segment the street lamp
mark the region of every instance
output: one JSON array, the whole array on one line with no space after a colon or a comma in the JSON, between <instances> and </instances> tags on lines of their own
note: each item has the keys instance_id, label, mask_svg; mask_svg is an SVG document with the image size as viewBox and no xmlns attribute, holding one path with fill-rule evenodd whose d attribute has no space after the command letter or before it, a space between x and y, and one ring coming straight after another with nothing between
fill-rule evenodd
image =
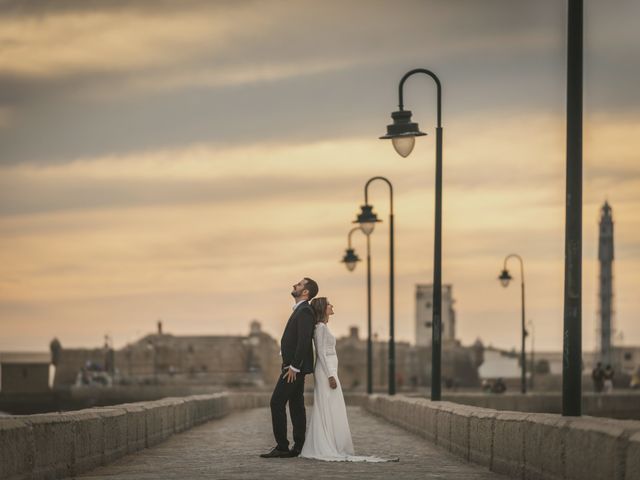
<instances>
[{"instance_id":1,"label":"street lamp","mask_svg":"<svg viewBox=\"0 0 640 480\"><path fill-rule=\"evenodd\" d=\"M372 339L371 298L371 266L370 243L370 235L366 235L367 261L367 393L372 394ZM358 226L350 230L348 237L348 247L342 261L350 272L354 270L359 259L351 245L351 236L354 231L358 230L362 231L362 227Z\"/></svg>"},{"instance_id":2,"label":"street lamp","mask_svg":"<svg viewBox=\"0 0 640 480\"><path fill-rule=\"evenodd\" d=\"M365 195L365 205L361 205L361 212L353 223L358 223L363 233L368 236L372 233L375 227L375 224L381 222L373 211L373 207L366 203L366 193Z\"/></svg>"},{"instance_id":3,"label":"street lamp","mask_svg":"<svg viewBox=\"0 0 640 480\"><path fill-rule=\"evenodd\" d=\"M535 325L531 319L526 323L529 328L527 333L531 332L531 344L530 351L531 363L530 386L531 390L535 389L534 388L534 378L536 373L535 356Z\"/></svg>"},{"instance_id":4,"label":"street lamp","mask_svg":"<svg viewBox=\"0 0 640 480\"><path fill-rule=\"evenodd\" d=\"M358 223L368 238L372 232L376 223L381 222L373 211L373 206L368 203L368 190L369 186L373 181L380 180L384 182L388 185L390 193L389 238L389 313L389 356L388 360L389 368L389 376L388 389L389 395L394 395L396 390L395 385L395 350L394 327L394 305L395 301L394 288L394 225L393 202L393 187L391 183L387 178L380 176L370 178L366 183L364 188L365 200L365 204L361 208L361 212L353 223Z\"/></svg>"},{"instance_id":5,"label":"street lamp","mask_svg":"<svg viewBox=\"0 0 640 480\"><path fill-rule=\"evenodd\" d=\"M525 288L524 277L523 260L518 254L511 254L504 258L504 267L498 279L499 279L503 287L507 288L512 277L507 269L507 261L511 258L517 258L520 264L521 278L521 330L522 334L521 345L521 393L525 394L527 390L526 387L526 363L525 340L527 333L525 326Z\"/></svg>"},{"instance_id":6,"label":"street lamp","mask_svg":"<svg viewBox=\"0 0 640 480\"><path fill-rule=\"evenodd\" d=\"M420 131L417 123L411 122L411 111L404 110L403 97L403 89L405 81L411 76L418 73L426 74L434 80L436 85L437 105L436 145L435 158L436 162L435 179L435 205L433 295L432 348L431 401L441 401L441 309L442 281L441 266L442 254L441 250L442 198L442 154L443 132L441 121L441 82L433 72L420 68L407 72L402 78L399 84L399 110L392 113L393 124L387 126L387 134L379 138L384 139L391 139L395 150L403 157L407 157L412 151L415 141L415 137L427 135Z\"/></svg>"},{"instance_id":7,"label":"street lamp","mask_svg":"<svg viewBox=\"0 0 640 480\"><path fill-rule=\"evenodd\" d=\"M357 255L352 247L351 238L353 232L361 229L360 227L356 227L351 229L348 235L348 247L345 252L345 254L340 262L344 263L348 271L353 271L356 267L357 262L362 261Z\"/></svg>"}]
</instances>

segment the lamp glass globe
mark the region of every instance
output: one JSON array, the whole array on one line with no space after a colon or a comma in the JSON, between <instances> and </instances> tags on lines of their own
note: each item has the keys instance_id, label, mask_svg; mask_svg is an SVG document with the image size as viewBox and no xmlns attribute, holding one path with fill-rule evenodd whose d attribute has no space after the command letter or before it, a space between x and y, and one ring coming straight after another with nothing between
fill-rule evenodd
<instances>
[{"instance_id":1,"label":"lamp glass globe","mask_svg":"<svg viewBox=\"0 0 640 480\"><path fill-rule=\"evenodd\" d=\"M394 148L399 155L405 158L411 153L414 147L415 143L415 136L403 136L399 137L393 137L392 142Z\"/></svg>"}]
</instances>

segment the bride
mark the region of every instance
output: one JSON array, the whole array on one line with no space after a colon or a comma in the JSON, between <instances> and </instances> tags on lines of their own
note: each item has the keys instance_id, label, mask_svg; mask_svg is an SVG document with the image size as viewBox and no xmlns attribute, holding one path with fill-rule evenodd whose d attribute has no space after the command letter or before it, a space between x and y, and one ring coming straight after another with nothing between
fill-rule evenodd
<instances>
[{"instance_id":1,"label":"bride","mask_svg":"<svg viewBox=\"0 0 640 480\"><path fill-rule=\"evenodd\" d=\"M317 359L314 372L314 404L307 434L300 456L310 458L328 461L350 461L381 462L390 461L381 458L361 456L355 456L341 385L337 374L338 360L335 347L336 340L329 330L327 325L330 316L334 314L333 307L325 297L317 297L310 302L316 316L316 323L314 335L314 340Z\"/></svg>"}]
</instances>

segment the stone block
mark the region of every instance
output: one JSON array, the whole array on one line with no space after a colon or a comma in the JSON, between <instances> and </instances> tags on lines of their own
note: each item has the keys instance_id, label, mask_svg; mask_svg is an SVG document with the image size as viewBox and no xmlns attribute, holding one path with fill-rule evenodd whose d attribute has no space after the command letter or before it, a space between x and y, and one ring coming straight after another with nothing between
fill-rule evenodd
<instances>
[{"instance_id":1,"label":"stone block","mask_svg":"<svg viewBox=\"0 0 640 480\"><path fill-rule=\"evenodd\" d=\"M607 480L624 478L624 463L626 436L624 423L619 421L589 417L583 417L570 420L566 438L565 465L565 478L572 479Z\"/></svg>"},{"instance_id":2,"label":"stone block","mask_svg":"<svg viewBox=\"0 0 640 480\"><path fill-rule=\"evenodd\" d=\"M640 479L640 431L631 435L626 451L625 472L625 480L636 480Z\"/></svg>"},{"instance_id":3,"label":"stone block","mask_svg":"<svg viewBox=\"0 0 640 480\"><path fill-rule=\"evenodd\" d=\"M382 398L378 395L372 395L371 399L368 402L368 407L372 413L378 416L382 417Z\"/></svg>"},{"instance_id":4,"label":"stone block","mask_svg":"<svg viewBox=\"0 0 640 480\"><path fill-rule=\"evenodd\" d=\"M200 424L205 422L209 419L208 414L208 396L204 395L194 395L192 399L195 409L195 420L196 424Z\"/></svg>"},{"instance_id":5,"label":"stone block","mask_svg":"<svg viewBox=\"0 0 640 480\"><path fill-rule=\"evenodd\" d=\"M186 421L188 428L192 428L194 426L198 424L197 419L196 404L192 401L191 397L184 399L184 403L186 410Z\"/></svg>"},{"instance_id":6,"label":"stone block","mask_svg":"<svg viewBox=\"0 0 640 480\"><path fill-rule=\"evenodd\" d=\"M217 419L221 418L225 416L230 412L231 408L231 402L227 394L216 394L213 399L213 413L212 418Z\"/></svg>"},{"instance_id":7,"label":"stone block","mask_svg":"<svg viewBox=\"0 0 640 480\"><path fill-rule=\"evenodd\" d=\"M387 397L383 396L379 396L377 400L377 405L378 415L382 418L386 418L388 417L389 407L389 403Z\"/></svg>"},{"instance_id":8,"label":"stone block","mask_svg":"<svg viewBox=\"0 0 640 480\"><path fill-rule=\"evenodd\" d=\"M469 421L469 460L474 463L478 463L487 467L491 467L494 429L497 411L488 409L476 408L471 411Z\"/></svg>"},{"instance_id":9,"label":"stone block","mask_svg":"<svg viewBox=\"0 0 640 480\"><path fill-rule=\"evenodd\" d=\"M452 404L448 402L440 402L436 409L437 409L436 418L436 434L435 443L449 450L451 446L451 432Z\"/></svg>"},{"instance_id":10,"label":"stone block","mask_svg":"<svg viewBox=\"0 0 640 480\"><path fill-rule=\"evenodd\" d=\"M458 406L451 411L450 436L450 450L455 454L469 461L470 443L470 418L473 407L462 406Z\"/></svg>"},{"instance_id":11,"label":"stone block","mask_svg":"<svg viewBox=\"0 0 640 480\"><path fill-rule=\"evenodd\" d=\"M206 400L206 411L207 409L206 417L207 421L217 418L216 417L220 408L220 403L219 399L217 395L210 395Z\"/></svg>"},{"instance_id":12,"label":"stone block","mask_svg":"<svg viewBox=\"0 0 640 480\"><path fill-rule=\"evenodd\" d=\"M515 478L522 478L524 473L526 420L529 414L516 412L498 412L495 418L493 441L493 456L491 469L497 472L502 473Z\"/></svg>"},{"instance_id":13,"label":"stone block","mask_svg":"<svg viewBox=\"0 0 640 480\"><path fill-rule=\"evenodd\" d=\"M147 421L146 417L147 413L142 403L134 404L123 404L118 407L126 412L127 434L127 453L132 453L146 448L147 444L147 431L146 429Z\"/></svg>"},{"instance_id":14,"label":"stone block","mask_svg":"<svg viewBox=\"0 0 640 480\"><path fill-rule=\"evenodd\" d=\"M26 417L32 428L34 441L34 466L31 478L38 479L67 477L73 475L75 426L71 418L62 414L39 414Z\"/></svg>"},{"instance_id":15,"label":"stone block","mask_svg":"<svg viewBox=\"0 0 640 480\"><path fill-rule=\"evenodd\" d=\"M129 434L128 430L129 426L128 412L120 408L105 408L99 409L98 413L102 420L104 435L104 463L108 463L116 459L126 455L129 451Z\"/></svg>"},{"instance_id":16,"label":"stone block","mask_svg":"<svg viewBox=\"0 0 640 480\"><path fill-rule=\"evenodd\" d=\"M437 434L437 417L438 409L434 403L429 401L425 401L421 403L421 421L423 436L428 440L436 444Z\"/></svg>"},{"instance_id":17,"label":"stone block","mask_svg":"<svg viewBox=\"0 0 640 480\"><path fill-rule=\"evenodd\" d=\"M20 418L0 417L0 478L5 479L12 479L29 478L34 465L34 441L30 424Z\"/></svg>"},{"instance_id":18,"label":"stone block","mask_svg":"<svg viewBox=\"0 0 640 480\"><path fill-rule=\"evenodd\" d=\"M181 399L174 399L174 432L179 433L188 429L193 425L189 425L189 416L187 400Z\"/></svg>"},{"instance_id":19,"label":"stone block","mask_svg":"<svg viewBox=\"0 0 640 480\"><path fill-rule=\"evenodd\" d=\"M173 415L170 406L165 405L160 401L153 401L151 402L146 402L142 404L146 414L146 447L148 448L161 442L170 436L174 426L169 426L169 422L173 420Z\"/></svg>"},{"instance_id":20,"label":"stone block","mask_svg":"<svg viewBox=\"0 0 640 480\"><path fill-rule=\"evenodd\" d=\"M418 403L418 399L413 398L404 400L405 408L405 420L408 430L415 434L421 435L421 430L420 426L418 422L418 414L419 408Z\"/></svg>"},{"instance_id":21,"label":"stone block","mask_svg":"<svg viewBox=\"0 0 640 480\"><path fill-rule=\"evenodd\" d=\"M104 449L105 435L102 419L94 409L64 413L60 415L70 422L71 422L74 428L73 437L74 444L73 451L73 470L74 474L86 471L97 467L104 463L103 453Z\"/></svg>"},{"instance_id":22,"label":"stone block","mask_svg":"<svg viewBox=\"0 0 640 480\"><path fill-rule=\"evenodd\" d=\"M565 467L564 463L566 438L569 422L568 418L552 414L530 414L526 421L525 446L525 479L563 480Z\"/></svg>"}]
</instances>

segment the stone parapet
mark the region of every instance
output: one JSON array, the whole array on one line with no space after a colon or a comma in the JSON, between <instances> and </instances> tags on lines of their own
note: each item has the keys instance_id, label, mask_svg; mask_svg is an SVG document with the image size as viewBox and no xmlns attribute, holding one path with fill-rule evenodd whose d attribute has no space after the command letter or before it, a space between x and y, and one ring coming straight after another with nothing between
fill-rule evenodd
<instances>
[{"instance_id":1,"label":"stone parapet","mask_svg":"<svg viewBox=\"0 0 640 480\"><path fill-rule=\"evenodd\" d=\"M366 410L402 427L417 433L459 456L514 478L528 479L573 480L640 480L640 421L610 419L591 417L564 417L552 414L500 411L452 403L447 401L435 402L426 399L398 396L373 395L363 398L361 404Z\"/></svg>"},{"instance_id":2,"label":"stone parapet","mask_svg":"<svg viewBox=\"0 0 640 480\"><path fill-rule=\"evenodd\" d=\"M186 430L196 425L225 416L233 410L269 406L270 394L262 393L217 393L126 404L60 413L0 417L0 478L13 480L24 479L51 479L69 477L107 463L125 455L160 443L172 435Z\"/></svg>"},{"instance_id":3,"label":"stone parapet","mask_svg":"<svg viewBox=\"0 0 640 480\"><path fill-rule=\"evenodd\" d=\"M560 392L537 392L533 391L524 395L519 393L489 394L483 393L447 392L443 393L443 400L462 404L491 409L511 411L560 414L562 410L562 396ZM582 413L590 416L623 419L631 419L640 420L640 392L631 390L623 391L622 390L607 394L598 394L590 392L584 392L582 396Z\"/></svg>"}]
</instances>

